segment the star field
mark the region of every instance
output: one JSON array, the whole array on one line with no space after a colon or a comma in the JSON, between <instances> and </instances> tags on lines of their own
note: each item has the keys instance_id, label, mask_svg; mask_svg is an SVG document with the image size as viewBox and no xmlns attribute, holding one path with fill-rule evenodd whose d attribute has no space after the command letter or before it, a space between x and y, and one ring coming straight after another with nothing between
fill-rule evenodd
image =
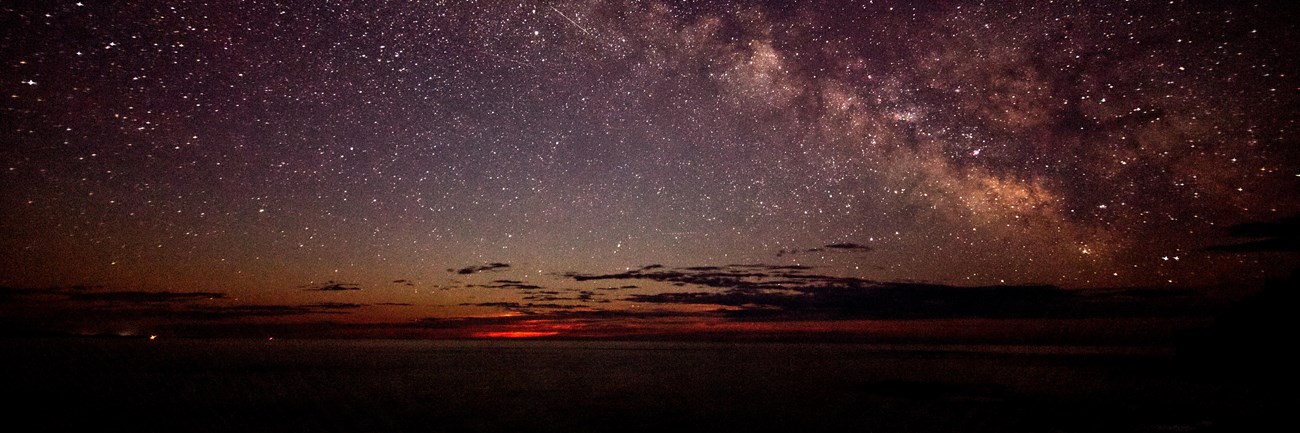
<instances>
[{"instance_id":1,"label":"star field","mask_svg":"<svg viewBox=\"0 0 1300 433\"><path fill-rule=\"evenodd\" d=\"M119 290L225 293L221 301L261 304L355 302L376 317L461 317L489 312L582 309L603 298L617 312L698 279L632 274L646 292L623 296L594 290L572 276L627 272L658 263L671 269L742 264L809 267L819 285L845 281L920 282L957 286L1046 284L1066 288L1202 288L1272 277L1291 270L1294 257L1214 252L1206 248L1231 242L1229 227L1296 216L1300 153L1295 145L1297 20L1271 4L1202 2L591 1L420 1L42 2L0 6L0 143L1 286L20 287L99 285Z\"/></svg>"}]
</instances>

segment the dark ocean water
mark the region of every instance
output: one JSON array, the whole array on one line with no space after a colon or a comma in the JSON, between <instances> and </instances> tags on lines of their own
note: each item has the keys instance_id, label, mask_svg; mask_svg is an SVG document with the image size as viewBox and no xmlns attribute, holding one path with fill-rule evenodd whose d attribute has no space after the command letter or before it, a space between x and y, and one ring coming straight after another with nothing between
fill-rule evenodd
<instances>
[{"instance_id":1,"label":"dark ocean water","mask_svg":"<svg viewBox=\"0 0 1300 433\"><path fill-rule=\"evenodd\" d=\"M1233 388L1180 371L1170 354L1137 350L988 346L890 346L843 344L346 340L247 341L217 340L1 339L3 392L16 399L5 411L21 425L38 426L30 431L272 431L276 432L391 431L521 432L650 431L796 431L964 432L1203 431L1226 430L1242 400Z\"/></svg>"}]
</instances>

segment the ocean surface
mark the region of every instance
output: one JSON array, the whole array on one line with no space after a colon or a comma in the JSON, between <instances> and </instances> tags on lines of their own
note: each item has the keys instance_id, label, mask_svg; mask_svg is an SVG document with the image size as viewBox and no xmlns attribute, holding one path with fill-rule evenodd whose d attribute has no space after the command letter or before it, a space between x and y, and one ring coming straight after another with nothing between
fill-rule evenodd
<instances>
[{"instance_id":1,"label":"ocean surface","mask_svg":"<svg viewBox=\"0 0 1300 433\"><path fill-rule=\"evenodd\" d=\"M145 340L141 339L0 339L2 391L15 400L4 410L17 425L36 426L31 431L504 432L707 431L1051 432L1118 431L1173 432L1231 430L1251 401L1248 392L1186 372L1168 351L1139 348L1033 346L929 346L842 344L369 340Z\"/></svg>"}]
</instances>

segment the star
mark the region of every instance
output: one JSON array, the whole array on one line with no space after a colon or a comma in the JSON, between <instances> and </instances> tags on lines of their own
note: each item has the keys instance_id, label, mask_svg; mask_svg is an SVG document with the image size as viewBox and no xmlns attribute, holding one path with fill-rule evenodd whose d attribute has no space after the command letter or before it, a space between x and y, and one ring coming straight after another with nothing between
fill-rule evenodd
<instances>
[{"instance_id":1,"label":"star","mask_svg":"<svg viewBox=\"0 0 1300 433\"><path fill-rule=\"evenodd\" d=\"M425 303L420 313L388 311L374 321L520 312L537 293L475 287L503 279L527 286L596 289L564 277L661 264L666 275L730 265L793 266L847 286L916 281L939 285L1046 285L1068 289L1193 286L1202 281L1260 281L1287 271L1290 262L1196 253L1233 243L1233 228L1300 215L1294 193L1300 155L1287 146L1297 94L1273 90L1299 87L1285 48L1295 44L1268 11L1247 3L1195 2L1168 7L1109 0L1021 5L972 1L843 4L828 0L794 2L559 0L536 8L516 2L391 2L366 10L333 3L177 1L126 8L93 8L94 16L62 16L32 2L12 6L15 28L0 34L12 64L2 205L7 260L0 264L0 287L44 287L59 282L108 284L159 291L230 292L230 298L321 302L319 294L274 292L327 276L373 287L396 279L422 281L418 295L368 290L356 304ZM679 315L768 305L727 292L713 304L662 304ZM661 285L630 283L645 297L676 291L717 295L727 288L660 281ZM635 298L613 296L600 307L622 313ZM547 303L577 309L577 299Z\"/></svg>"}]
</instances>

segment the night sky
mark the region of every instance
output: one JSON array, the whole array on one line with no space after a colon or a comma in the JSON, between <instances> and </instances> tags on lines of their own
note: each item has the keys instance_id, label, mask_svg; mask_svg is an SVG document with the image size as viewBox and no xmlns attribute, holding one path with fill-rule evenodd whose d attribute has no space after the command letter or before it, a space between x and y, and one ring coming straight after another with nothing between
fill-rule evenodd
<instances>
[{"instance_id":1,"label":"night sky","mask_svg":"<svg viewBox=\"0 0 1300 433\"><path fill-rule=\"evenodd\" d=\"M88 333L234 335L279 332L446 336L617 336L698 332L1011 335L1045 335L1080 324L1101 334L1139 322L1170 329L1293 270L1294 232L1279 240L1300 213L1300 148L1296 144L1298 18L1279 3L1226 2L708 1L106 1L3 2L0 18L0 325L13 329Z\"/></svg>"}]
</instances>

